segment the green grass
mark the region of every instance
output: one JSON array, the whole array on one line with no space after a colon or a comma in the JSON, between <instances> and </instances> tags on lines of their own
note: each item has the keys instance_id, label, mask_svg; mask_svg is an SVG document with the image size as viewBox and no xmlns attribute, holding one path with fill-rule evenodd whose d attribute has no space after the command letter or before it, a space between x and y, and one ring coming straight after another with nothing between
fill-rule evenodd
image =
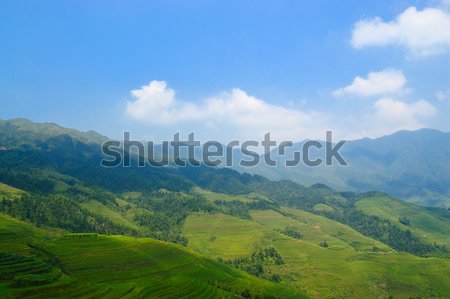
<instances>
[{"instance_id":1,"label":"green grass","mask_svg":"<svg viewBox=\"0 0 450 299\"><path fill-rule=\"evenodd\" d=\"M123 208L127 207L127 206L131 207L135 207L136 205L127 201L126 201L121 198L115 198L115 201L117 205Z\"/></svg>"},{"instance_id":2,"label":"green grass","mask_svg":"<svg viewBox=\"0 0 450 299\"><path fill-rule=\"evenodd\" d=\"M191 191L196 194L198 194L204 197L208 200L212 202L219 201L239 201L245 203L249 203L253 201L258 199L270 201L270 200L263 196L255 193L251 193L243 195L231 195L219 193L214 192L199 188L200 187L194 187Z\"/></svg>"},{"instance_id":3,"label":"green grass","mask_svg":"<svg viewBox=\"0 0 450 299\"><path fill-rule=\"evenodd\" d=\"M92 281L113 286L132 283L136 286L129 297L177 297L188 296L192 298L201 296L210 297L220 297L230 295L227 291L219 289L216 285L221 285L232 293L247 289L256 294L269 293L277 290L289 295L281 286L254 278L216 262L212 261L181 247L174 245L150 239L137 239L120 236L100 236L96 238L61 238L48 247L53 254L63 261L65 269L75 278L80 281Z\"/></svg>"},{"instance_id":4,"label":"green grass","mask_svg":"<svg viewBox=\"0 0 450 299\"><path fill-rule=\"evenodd\" d=\"M357 251L371 251L374 246L383 251L393 251L387 245L363 235L349 227L337 222L324 217L320 216L301 210L289 208L282 208L282 212L292 217L287 217L279 213L272 210L258 211L254 211L250 214L255 221L275 229L282 229L288 226L293 227L304 236L304 240L314 244L318 244L326 239L330 249L351 249Z\"/></svg>"},{"instance_id":5,"label":"green grass","mask_svg":"<svg viewBox=\"0 0 450 299\"><path fill-rule=\"evenodd\" d=\"M132 222L132 220L126 217L126 213L122 213L116 210L112 207L108 207L97 201L92 201L81 203L81 206L92 213L96 215L102 216L111 220L115 224L131 228L140 231L142 228Z\"/></svg>"},{"instance_id":6,"label":"green grass","mask_svg":"<svg viewBox=\"0 0 450 299\"><path fill-rule=\"evenodd\" d=\"M26 192L20 189L15 188L6 184L0 182L0 200L4 199L2 198L14 199L12 200L20 198L22 195L26 193Z\"/></svg>"},{"instance_id":7,"label":"green grass","mask_svg":"<svg viewBox=\"0 0 450 299\"><path fill-rule=\"evenodd\" d=\"M140 192L127 192L123 194L123 197L126 199L134 199L139 197L143 194Z\"/></svg>"},{"instance_id":8,"label":"green grass","mask_svg":"<svg viewBox=\"0 0 450 299\"><path fill-rule=\"evenodd\" d=\"M29 248L27 244L36 240L49 240L61 234L63 231L56 229L43 229L37 228L31 224L13 218L0 212L0 251L12 252L25 255L29 254Z\"/></svg>"},{"instance_id":9,"label":"green grass","mask_svg":"<svg viewBox=\"0 0 450 299\"><path fill-rule=\"evenodd\" d=\"M136 204L125 200L121 198L115 198L116 204L121 208L126 210L120 214L120 215L126 219L126 221L130 222L134 224L134 217L136 214L149 213L150 213L148 209L138 208ZM127 196L123 196L126 198L130 199L131 198L128 194Z\"/></svg>"},{"instance_id":10,"label":"green grass","mask_svg":"<svg viewBox=\"0 0 450 299\"><path fill-rule=\"evenodd\" d=\"M334 210L331 206L321 203L314 205L314 210L317 211L329 212L333 212Z\"/></svg>"},{"instance_id":11,"label":"green grass","mask_svg":"<svg viewBox=\"0 0 450 299\"><path fill-rule=\"evenodd\" d=\"M92 234L79 234L49 233L31 225L0 214L0 298L188 298L238 298L247 290L253 296L273 296L285 298L301 298L305 297L302 293L285 285L271 282L251 276L243 272L200 255L184 247L147 238L136 238L121 236L108 236ZM18 282L22 287L18 288Z\"/></svg>"},{"instance_id":12,"label":"green grass","mask_svg":"<svg viewBox=\"0 0 450 299\"><path fill-rule=\"evenodd\" d=\"M216 257L220 256L229 259L244 256L249 254L261 244L261 239L266 235L271 232L271 230L257 223L244 219L233 217L229 215L218 213L220 214L194 214L189 216L185 222L183 233L189 240L189 246L197 251L206 253L211 256Z\"/></svg>"},{"instance_id":13,"label":"green grass","mask_svg":"<svg viewBox=\"0 0 450 299\"><path fill-rule=\"evenodd\" d=\"M357 201L356 206L368 215L374 215L388 219L405 229L409 229L428 242L436 242L440 244L445 244L450 246L450 221L421 207L397 200L394 199L388 196L379 196L368 197ZM399 222L399 217L405 217L410 220L410 225L406 226Z\"/></svg>"},{"instance_id":14,"label":"green grass","mask_svg":"<svg viewBox=\"0 0 450 299\"><path fill-rule=\"evenodd\" d=\"M288 217L274 211L251 211L252 220L241 219L221 214L198 214L189 216L184 227L184 233L190 241L188 246L212 257L232 258L249 255L257 247L275 247L285 261L284 265L271 267L270 271L280 276L283 282L308 292L312 297L327 298L352 297L361 298L377 298L392 295L396 298L406 298L418 296L450 297L450 260L442 258L421 258L405 253L398 253L382 243L364 236L344 225L320 216L298 210L284 208L283 212L293 216ZM277 232L289 226L295 228L303 235L304 239L296 239ZM318 244L326 238L330 248L323 248ZM373 246L379 248L374 251Z\"/></svg>"}]
</instances>

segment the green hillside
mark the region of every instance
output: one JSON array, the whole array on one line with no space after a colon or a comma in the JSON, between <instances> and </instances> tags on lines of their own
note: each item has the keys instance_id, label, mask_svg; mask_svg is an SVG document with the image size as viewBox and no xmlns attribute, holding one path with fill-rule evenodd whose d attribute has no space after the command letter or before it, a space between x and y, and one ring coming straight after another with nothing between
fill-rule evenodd
<instances>
[{"instance_id":1,"label":"green hillside","mask_svg":"<svg viewBox=\"0 0 450 299\"><path fill-rule=\"evenodd\" d=\"M418 296L429 297L445 297L449 294L450 260L435 258L421 258L408 254L396 252L382 243L364 236L346 226L328 219L299 210L285 208L284 212L293 216L286 216L274 211L251 211L252 220L239 219L231 216L216 214L212 215L200 214L189 216L184 227L184 232L189 240L188 246L214 258L232 259L249 256L258 248L274 247L285 261L284 265L271 265L267 271L280 277L284 281L307 292L315 297L324 298L354 297L361 298L397 297L406 298ZM295 238L283 232L288 226L301 234L302 238ZM324 239L328 244L327 249L319 245Z\"/></svg>"},{"instance_id":2,"label":"green hillside","mask_svg":"<svg viewBox=\"0 0 450 299\"><path fill-rule=\"evenodd\" d=\"M0 214L1 239L0 268L0 297L5 298L81 298L173 298L178 297L231 298L249 295L254 296L293 297L297 298L304 297L301 293L285 286L254 277L225 265L205 258L183 247L147 238L139 239L122 236L106 236L94 234L66 234L56 233L52 235L45 231L34 228L30 225Z\"/></svg>"},{"instance_id":3,"label":"green hillside","mask_svg":"<svg viewBox=\"0 0 450 299\"><path fill-rule=\"evenodd\" d=\"M131 217L127 217L127 214L125 214L117 207L113 205L106 205L94 200L89 201L80 204L81 206L92 213L106 218L110 220L115 224L122 226L128 227L128 228L136 230L140 230L141 228L133 222Z\"/></svg>"},{"instance_id":4,"label":"green hillside","mask_svg":"<svg viewBox=\"0 0 450 299\"><path fill-rule=\"evenodd\" d=\"M2 198L17 199L21 197L21 196L26 193L24 191L17 188L12 187L6 184L0 182L0 200L2 200Z\"/></svg>"},{"instance_id":5,"label":"green hillside","mask_svg":"<svg viewBox=\"0 0 450 299\"><path fill-rule=\"evenodd\" d=\"M450 245L450 222L448 218L444 218L432 212L417 206L405 202L399 201L387 195L377 195L373 196L360 198L355 205L367 214L383 217L399 224L398 225L405 229L409 229L421 236L424 239L431 242L437 242Z\"/></svg>"},{"instance_id":6,"label":"green hillside","mask_svg":"<svg viewBox=\"0 0 450 299\"><path fill-rule=\"evenodd\" d=\"M54 123L35 123L23 118L16 118L9 120L0 120L0 143L3 147L8 148L17 147L23 145L30 145L37 146L41 145L43 141L56 136L67 135L86 143L91 144L100 144L107 139L106 137L94 131L83 132L73 129L64 128Z\"/></svg>"}]
</instances>

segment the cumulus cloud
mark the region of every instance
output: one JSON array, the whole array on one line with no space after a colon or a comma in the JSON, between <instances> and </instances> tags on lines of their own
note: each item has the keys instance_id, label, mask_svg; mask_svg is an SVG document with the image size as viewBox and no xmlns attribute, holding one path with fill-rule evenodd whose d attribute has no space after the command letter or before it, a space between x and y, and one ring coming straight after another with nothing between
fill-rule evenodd
<instances>
[{"instance_id":1,"label":"cumulus cloud","mask_svg":"<svg viewBox=\"0 0 450 299\"><path fill-rule=\"evenodd\" d=\"M152 81L150 84L142 86L141 89L132 90L131 93L135 100L127 102L126 113L133 118L141 120L146 119L156 123L165 123L169 122L171 118L171 114L168 110L174 105L175 99L175 94L174 90L167 88L166 82L162 81Z\"/></svg>"},{"instance_id":2,"label":"cumulus cloud","mask_svg":"<svg viewBox=\"0 0 450 299\"><path fill-rule=\"evenodd\" d=\"M424 100L420 100L409 103L387 97L376 100L369 112L359 116L349 117L346 121L345 128L353 127L354 129L349 131L346 137L349 139L356 139L366 137L374 138L391 134L400 130L416 130L422 128L427 127L427 122L437 113L437 109L431 104Z\"/></svg>"},{"instance_id":3,"label":"cumulus cloud","mask_svg":"<svg viewBox=\"0 0 450 299\"><path fill-rule=\"evenodd\" d=\"M409 104L401 101L389 98L383 98L374 103L374 113L372 118L374 123L379 124L374 127L374 135L380 135L394 132L400 130L414 130L425 127L424 121L425 121L436 113L437 109L430 103L424 100L420 100Z\"/></svg>"},{"instance_id":4,"label":"cumulus cloud","mask_svg":"<svg viewBox=\"0 0 450 299\"><path fill-rule=\"evenodd\" d=\"M134 119L157 125L170 125L189 122L205 124L208 128L216 130L233 130L236 135L248 137L262 136L267 132L271 132L275 138L303 138L316 136L324 117L315 112L304 112L300 110L270 104L262 100L248 94L243 90L236 88L205 100L199 103L177 100L175 91L167 86L165 81L153 81L139 89L130 91L134 99L127 102L126 114Z\"/></svg>"},{"instance_id":5,"label":"cumulus cloud","mask_svg":"<svg viewBox=\"0 0 450 299\"><path fill-rule=\"evenodd\" d=\"M430 117L436 112L436 108L428 102L424 100L417 101L410 104L400 101L389 98L383 98L375 102L374 107L376 110L376 115L381 119L393 122L411 125L413 127L419 125L419 120L425 117Z\"/></svg>"},{"instance_id":6,"label":"cumulus cloud","mask_svg":"<svg viewBox=\"0 0 450 299\"><path fill-rule=\"evenodd\" d=\"M329 114L325 111L306 111L294 108L271 104L240 89L236 88L196 102L184 101L177 98L176 92L163 81L153 81L131 92L132 99L127 102L126 113L131 119L155 126L157 133L161 130L168 130L168 134L174 134L176 127L180 127L190 132L195 132L197 137L222 141L260 139L269 131L274 140L290 140L297 141L309 138L316 138L323 139L326 130L332 130L336 138L346 138L377 137L395 132L399 130L413 130L425 127L427 122L438 111L435 107L425 100L408 103L388 97L384 97L366 107L371 109L365 113L356 113L349 110L347 114ZM368 80L374 76L368 76Z\"/></svg>"},{"instance_id":7,"label":"cumulus cloud","mask_svg":"<svg viewBox=\"0 0 450 299\"><path fill-rule=\"evenodd\" d=\"M370 72L367 76L367 78L363 78L358 76L355 78L351 84L345 87L335 90L332 94L337 97L347 95L353 95L365 97L397 93L401 91L406 83L406 79L401 71L393 69L386 69L379 72Z\"/></svg>"},{"instance_id":8,"label":"cumulus cloud","mask_svg":"<svg viewBox=\"0 0 450 299\"><path fill-rule=\"evenodd\" d=\"M356 23L353 30L351 43L354 48L359 49L366 47L373 46L399 45L404 47L414 56L426 56L450 50L450 14L445 9L433 8L426 8L420 12L414 7L409 7L392 21L386 22L378 17L370 19L362 20Z\"/></svg>"}]
</instances>

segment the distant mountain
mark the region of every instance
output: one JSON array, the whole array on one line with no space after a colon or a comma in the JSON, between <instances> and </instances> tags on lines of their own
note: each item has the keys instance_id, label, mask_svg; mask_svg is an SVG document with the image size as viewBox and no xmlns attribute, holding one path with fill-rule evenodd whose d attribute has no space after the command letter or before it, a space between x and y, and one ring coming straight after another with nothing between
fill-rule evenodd
<instances>
[{"instance_id":1,"label":"distant mountain","mask_svg":"<svg viewBox=\"0 0 450 299\"><path fill-rule=\"evenodd\" d=\"M298 183L309 185L317 183L323 183L339 190L368 191L375 190L383 191L411 202L426 206L450 207L450 134L430 129L423 129L415 131L400 131L391 135L375 139L366 138L353 141L347 141L340 152L348 164L344 166L339 165L310 167L302 165L294 167L285 167L286 157L277 157L277 167L271 167L262 164L256 167L246 168L236 167L239 171L259 174L275 180L288 179ZM304 142L294 144L292 149L286 152L286 156L291 158L293 150L300 150ZM324 149L311 150L313 157L324 157ZM275 158L278 149L274 149L271 154Z\"/></svg>"},{"instance_id":2,"label":"distant mountain","mask_svg":"<svg viewBox=\"0 0 450 299\"><path fill-rule=\"evenodd\" d=\"M285 157L277 157L278 148L274 149L271 154L277 161L277 167L270 167L262 163L254 167L240 167L237 161L242 158L242 154L237 149L233 149L234 169L242 173L258 174L273 180L280 180L287 179L305 185L312 185L318 183L324 183L337 190L362 192L375 190L382 191L416 204L439 207L450 207L450 134L430 129L423 129L415 131L400 131L391 135L373 139L366 138L347 142L342 148L341 153L347 162L347 166L338 165L310 167L303 165L292 167L283 167L286 159L292 158L292 151L301 149L304 142L295 143L293 148L287 149ZM53 123L35 123L29 120L17 118L9 120L0 120L0 150L30 147L38 149L49 146L61 149L62 143L70 147L77 143L79 148L88 145L85 149L76 149L82 151L91 151L95 147L95 154L89 154L99 160L100 154L99 146L108 138L94 131L82 132L77 130L65 128ZM174 173L173 169L163 169L156 171L152 169L132 169L124 171L140 173L154 172L152 175L173 177ZM312 157L324 157L324 149L311 150ZM89 171L94 168L101 173L106 171L100 167L89 165L83 171ZM126 180L120 180L136 187L140 179ZM92 179L100 179L103 175L93 175ZM156 155L160 154L160 148L156 147ZM52 157L48 157L47 163L51 163ZM197 151L195 155L200 156L202 151ZM167 177L162 185L167 186ZM52 151L48 149L44 153L48 154ZM185 185L185 179L180 179L184 182L179 185ZM125 184L116 184L116 186L125 186ZM159 179L154 182L159 186ZM4 155L12 153L7 151ZM124 176L122 171L119 176Z\"/></svg>"},{"instance_id":3,"label":"distant mountain","mask_svg":"<svg viewBox=\"0 0 450 299\"><path fill-rule=\"evenodd\" d=\"M73 129L64 128L52 123L36 123L23 119L13 119L5 121L0 121L0 182L15 182L20 185L19 188L41 188L45 186L41 179L49 177L48 172L56 172L82 181L87 185L99 187L119 192L139 190L156 190L163 188L176 191L190 189L193 184L175 173L175 169L169 168L137 167L136 163L131 167L104 168L100 165L103 155L101 151L101 145L107 138L93 131L83 132ZM25 171L28 178L30 169L34 171L32 178L25 179L23 174ZM54 184L52 178L50 183Z\"/></svg>"},{"instance_id":4,"label":"distant mountain","mask_svg":"<svg viewBox=\"0 0 450 299\"><path fill-rule=\"evenodd\" d=\"M5 148L17 147L23 144L31 145L35 146L38 145L49 138L62 135L67 135L88 144L100 144L108 138L94 131L83 132L73 129L64 128L54 123L36 123L27 119L19 118L8 120L0 120L0 145Z\"/></svg>"}]
</instances>

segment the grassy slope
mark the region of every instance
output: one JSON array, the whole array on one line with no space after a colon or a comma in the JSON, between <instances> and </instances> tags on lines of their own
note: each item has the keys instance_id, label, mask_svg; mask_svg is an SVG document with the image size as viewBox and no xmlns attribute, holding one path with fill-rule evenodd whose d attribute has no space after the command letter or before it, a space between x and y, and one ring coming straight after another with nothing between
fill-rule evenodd
<instances>
[{"instance_id":1,"label":"grassy slope","mask_svg":"<svg viewBox=\"0 0 450 299\"><path fill-rule=\"evenodd\" d=\"M411 230L428 242L437 242L441 244L445 244L450 245L450 221L435 214L421 207L415 206L408 203L396 200L388 196L383 196L380 195L361 199L355 204L364 212L371 215L376 215L388 219L402 227ZM407 217L410 221L409 227L399 223L399 217Z\"/></svg>"},{"instance_id":2,"label":"grassy slope","mask_svg":"<svg viewBox=\"0 0 450 299\"><path fill-rule=\"evenodd\" d=\"M4 198L13 199L17 199L21 197L22 195L26 193L26 192L20 189L15 188L6 184L0 182L0 200L2 200Z\"/></svg>"},{"instance_id":3,"label":"grassy slope","mask_svg":"<svg viewBox=\"0 0 450 299\"><path fill-rule=\"evenodd\" d=\"M189 240L188 246L200 252L204 252L211 256L216 257L220 256L229 259L247 255L261 245L261 240L266 236L271 234L271 230L257 223L223 214L195 214L188 217L185 222L183 233Z\"/></svg>"},{"instance_id":4,"label":"grassy slope","mask_svg":"<svg viewBox=\"0 0 450 299\"><path fill-rule=\"evenodd\" d=\"M178 298L190 298L199 297L208 298L239 297L245 289L254 294L265 295L275 295L283 297L303 297L300 293L280 284L272 283L252 276L201 256L183 247L151 239L139 239L121 236L105 236L93 234L70 234L65 236L56 232L38 229L29 224L14 219L0 213L0 252L13 252L21 256L8 257L0 256L0 298L44 297L49 298L137 298L141 297ZM9 269L14 269L14 274L53 276L53 280L44 285L21 288L14 288L13 283L18 279L10 276Z\"/></svg>"},{"instance_id":5,"label":"grassy slope","mask_svg":"<svg viewBox=\"0 0 450 299\"><path fill-rule=\"evenodd\" d=\"M333 220L297 209L287 208L282 207L282 212L286 215L292 215L291 217L287 217L277 212L271 210L263 211L253 211L251 214L252 218L257 222L273 228L281 230L289 226L294 228L304 236L303 240L310 242L314 244L318 244L326 239L330 249L352 249L356 251L371 251L375 245L381 251L393 251L387 245L363 235L349 227Z\"/></svg>"},{"instance_id":6,"label":"grassy slope","mask_svg":"<svg viewBox=\"0 0 450 299\"><path fill-rule=\"evenodd\" d=\"M2 131L2 135L4 145L8 146L12 144L17 145L12 141L20 140L19 144L28 144L32 142L40 141L48 138L65 134L69 135L74 138L78 139L89 144L93 143L96 144L100 144L107 139L107 138L94 131L82 132L75 129L64 128L54 123L34 123L27 119L18 118L7 120L0 120L0 130Z\"/></svg>"},{"instance_id":7,"label":"grassy slope","mask_svg":"<svg viewBox=\"0 0 450 299\"><path fill-rule=\"evenodd\" d=\"M231 258L248 255L257 247L274 246L280 253L286 263L280 266L272 266L271 272L280 275L283 281L304 290L317 297L375 297L393 294L397 297L432 296L450 297L450 261L446 259L430 258L421 258L404 253L395 252L385 245L366 237L339 223L299 210L287 209L283 211L296 215L296 220L273 211L255 211L251 213L254 221L240 219L221 214L210 215L200 214L189 216L185 224L184 231L189 240L189 246L213 257ZM301 241L279 233L275 229L281 229L291 225L305 236ZM318 243L324 239L331 245L328 249L320 247ZM380 252L371 251L374 245L380 248Z\"/></svg>"},{"instance_id":8,"label":"grassy slope","mask_svg":"<svg viewBox=\"0 0 450 299\"><path fill-rule=\"evenodd\" d=\"M204 197L212 202L219 201L239 201L245 203L249 203L256 199L258 199L270 201L270 200L263 196L255 193L253 193L242 195L234 195L234 196L226 194L209 191L198 187L191 188L193 193L198 194Z\"/></svg>"},{"instance_id":9,"label":"grassy slope","mask_svg":"<svg viewBox=\"0 0 450 299\"><path fill-rule=\"evenodd\" d=\"M44 241L49 240L61 234L61 230L51 229L45 230L37 228L31 224L23 222L2 213L0 213L0 251L4 251L27 255L29 252L29 248L27 244L38 239Z\"/></svg>"},{"instance_id":10,"label":"grassy slope","mask_svg":"<svg viewBox=\"0 0 450 299\"><path fill-rule=\"evenodd\" d=\"M92 213L109 219L115 224L131 228L139 231L139 230L143 229L126 217L126 214L111 207L106 206L101 203L97 201L92 200L92 201L81 203L81 206Z\"/></svg>"}]
</instances>

